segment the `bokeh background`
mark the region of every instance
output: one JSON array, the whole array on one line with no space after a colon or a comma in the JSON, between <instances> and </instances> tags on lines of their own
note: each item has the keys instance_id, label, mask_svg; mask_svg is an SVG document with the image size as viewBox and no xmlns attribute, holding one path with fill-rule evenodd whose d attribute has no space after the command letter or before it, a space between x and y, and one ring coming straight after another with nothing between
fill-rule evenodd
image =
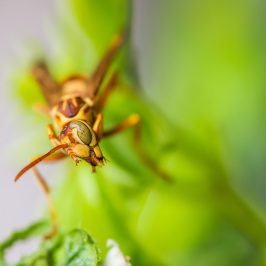
<instances>
[{"instance_id":1,"label":"bokeh background","mask_svg":"<svg viewBox=\"0 0 266 266\"><path fill-rule=\"evenodd\" d=\"M45 56L55 76L59 80L74 72L90 73L114 34L126 25L130 30L129 40L115 65L121 72L121 85L112 97L104 114L107 128L134 112L140 113L144 122L143 142L146 150L162 169L174 178L173 184L164 183L140 161L132 147L130 130L119 136L101 143L103 150L110 162L93 176L85 163L77 168L68 160L58 165L46 166L40 168L53 186L59 215L61 231L66 231L78 227L84 228L94 236L104 253L106 239L110 237L117 240L125 254L131 256L133 265L216 265L220 266L253 265L266 265L266 232L265 155L266 151L265 96L265 2L252 0L238 1L147 1L136 0L131 2L114 0L92 1L27 1L22 3L18 1L0 2L1 60L1 174L0 199L1 221L0 238L4 238L13 231L43 216L46 210L42 195L30 173L15 186L11 180L16 173L33 155L43 153L51 147L47 139L45 126L50 120L33 111L34 103L43 101L38 89L28 73L33 59L40 55Z\"/></svg>"},{"instance_id":2,"label":"bokeh background","mask_svg":"<svg viewBox=\"0 0 266 266\"><path fill-rule=\"evenodd\" d=\"M14 95L15 88L13 84L15 72L19 71L23 66L31 48L29 44L33 42L42 44L45 49L49 49L52 43L49 39L47 34L49 27L54 19L56 7L54 1L33 1L29 0L24 2L15 1L0 1L0 31L1 35L0 54L1 61L0 68L0 93L1 103L0 107L1 119L1 135L0 139L1 147L1 158L0 201L1 219L0 238L2 239L10 234L11 231L29 223L31 219L38 217L41 213L38 214L38 203L42 198L33 182L28 178L18 186L14 185L13 179L14 175L17 170L16 161L23 160L24 155L20 156L20 151L26 150L35 145L30 142L30 136L34 136L34 130L40 126L28 123L27 112L23 113L18 99ZM28 142L22 145L24 136ZM30 204L36 201L36 205Z\"/></svg>"}]
</instances>

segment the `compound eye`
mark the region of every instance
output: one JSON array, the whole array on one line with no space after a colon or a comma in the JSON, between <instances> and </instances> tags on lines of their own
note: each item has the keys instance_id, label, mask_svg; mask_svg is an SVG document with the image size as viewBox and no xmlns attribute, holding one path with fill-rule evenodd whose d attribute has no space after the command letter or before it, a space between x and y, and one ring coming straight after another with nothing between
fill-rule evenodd
<instances>
[{"instance_id":1,"label":"compound eye","mask_svg":"<svg viewBox=\"0 0 266 266\"><path fill-rule=\"evenodd\" d=\"M77 141L81 142L82 144L91 145L93 141L95 138L94 134L92 132L88 126L84 122L77 120L79 121L71 122L69 125L71 129L76 129L76 133L74 137L78 138L77 139Z\"/></svg>"}]
</instances>

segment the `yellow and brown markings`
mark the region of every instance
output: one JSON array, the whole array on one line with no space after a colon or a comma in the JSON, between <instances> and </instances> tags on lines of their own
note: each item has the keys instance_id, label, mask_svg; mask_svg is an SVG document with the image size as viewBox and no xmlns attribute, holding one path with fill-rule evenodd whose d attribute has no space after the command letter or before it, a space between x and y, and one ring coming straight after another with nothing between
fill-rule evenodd
<instances>
[{"instance_id":1,"label":"yellow and brown markings","mask_svg":"<svg viewBox=\"0 0 266 266\"><path fill-rule=\"evenodd\" d=\"M65 143L75 143L75 141L71 134L71 128L67 125L65 125L60 133L59 137L61 141L63 141Z\"/></svg>"},{"instance_id":2,"label":"yellow and brown markings","mask_svg":"<svg viewBox=\"0 0 266 266\"><path fill-rule=\"evenodd\" d=\"M61 95L63 96L65 95L80 96L84 98L85 97L91 97L91 99L93 95L91 94L88 95L89 88L88 87L88 78L84 76L80 75L76 75L69 77L62 82L61 85Z\"/></svg>"},{"instance_id":3,"label":"yellow and brown markings","mask_svg":"<svg viewBox=\"0 0 266 266\"><path fill-rule=\"evenodd\" d=\"M55 105L51 111L51 115L56 123L59 129L61 129L68 123L74 120L83 120L90 124L92 124L94 120L94 115L95 117L93 106L92 106L90 101L86 101L88 100L78 96L76 97L72 97L62 98L57 105Z\"/></svg>"},{"instance_id":4,"label":"yellow and brown markings","mask_svg":"<svg viewBox=\"0 0 266 266\"><path fill-rule=\"evenodd\" d=\"M62 113L65 117L72 117L76 116L79 111L81 108L85 103L85 101L80 97L72 97L74 98L64 99L62 100L58 103L57 108L58 112Z\"/></svg>"}]
</instances>

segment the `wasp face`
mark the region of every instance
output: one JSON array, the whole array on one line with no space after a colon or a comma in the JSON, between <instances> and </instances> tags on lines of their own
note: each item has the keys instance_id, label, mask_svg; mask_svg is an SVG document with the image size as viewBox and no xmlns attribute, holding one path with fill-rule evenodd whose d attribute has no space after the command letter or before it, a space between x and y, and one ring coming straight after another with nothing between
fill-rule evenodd
<instances>
[{"instance_id":1,"label":"wasp face","mask_svg":"<svg viewBox=\"0 0 266 266\"><path fill-rule=\"evenodd\" d=\"M80 120L74 120L66 125L63 129L60 134L60 140L62 144L69 144L69 148L66 149L67 152L76 163L80 162L78 158L85 160L94 167L98 165L103 165L104 159L101 152L96 135L92 128L84 121Z\"/></svg>"}]
</instances>

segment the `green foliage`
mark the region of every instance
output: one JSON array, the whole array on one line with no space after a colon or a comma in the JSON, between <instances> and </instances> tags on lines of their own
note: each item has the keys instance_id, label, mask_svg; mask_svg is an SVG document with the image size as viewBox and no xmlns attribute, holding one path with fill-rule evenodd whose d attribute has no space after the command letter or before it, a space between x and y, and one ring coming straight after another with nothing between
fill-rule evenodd
<instances>
[{"instance_id":1,"label":"green foliage","mask_svg":"<svg viewBox=\"0 0 266 266\"><path fill-rule=\"evenodd\" d=\"M23 230L22 230L12 233L12 235L5 240L0 244L0 265L4 265L5 262L4 257L6 250L11 247L18 241L24 240L30 237L36 236L45 230L43 229L47 227L48 223L44 221L42 221L31 225Z\"/></svg>"},{"instance_id":2,"label":"green foliage","mask_svg":"<svg viewBox=\"0 0 266 266\"><path fill-rule=\"evenodd\" d=\"M77 229L63 235L59 235L52 239L43 241L38 251L28 256L23 257L20 261L15 264L15 266L48 266L52 265L57 266L63 265L74 266L95 266L99 265L100 261L99 249L98 247L90 235L83 230ZM19 231L14 233L0 245L0 265L6 266L9 265L5 260L4 256L7 249L19 241L24 240L37 235L42 235L47 229L48 222L39 222Z\"/></svg>"},{"instance_id":3,"label":"green foliage","mask_svg":"<svg viewBox=\"0 0 266 266\"><path fill-rule=\"evenodd\" d=\"M84 31L86 35L90 37L96 48L102 51L106 48L105 44L109 42L113 35L119 31L125 30L127 26L128 14L130 6L131 0L105 0L101 1L87 0L69 0L71 11L79 24L80 28Z\"/></svg>"}]
</instances>

